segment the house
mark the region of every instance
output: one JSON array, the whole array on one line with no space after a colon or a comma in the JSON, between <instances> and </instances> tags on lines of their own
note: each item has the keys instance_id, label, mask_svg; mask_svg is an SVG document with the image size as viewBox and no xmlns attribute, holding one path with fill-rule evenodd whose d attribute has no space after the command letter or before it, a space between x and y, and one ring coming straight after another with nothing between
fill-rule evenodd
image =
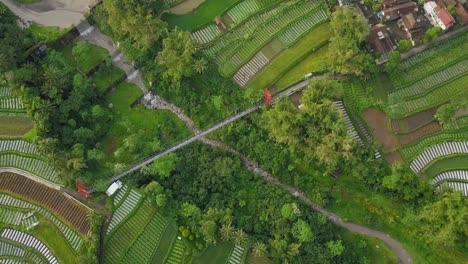
<instances>
[{"instance_id":1,"label":"house","mask_svg":"<svg viewBox=\"0 0 468 264\"><path fill-rule=\"evenodd\" d=\"M380 18L384 21L388 21L397 19L402 16L411 13L416 12L418 9L418 5L414 2L410 1L402 4L392 6L388 8L383 9L379 14Z\"/></svg>"},{"instance_id":2,"label":"house","mask_svg":"<svg viewBox=\"0 0 468 264\"><path fill-rule=\"evenodd\" d=\"M369 33L368 40L374 54L381 54L380 58L376 59L376 63L379 64L383 63L388 60L388 53L389 53L397 48L388 31L385 25L381 24L377 24L371 28Z\"/></svg>"},{"instance_id":3,"label":"house","mask_svg":"<svg viewBox=\"0 0 468 264\"><path fill-rule=\"evenodd\" d=\"M122 182L118 181L117 181L113 183L112 183L110 187L106 190L106 194L109 196L111 196L119 190L123 186Z\"/></svg>"},{"instance_id":4,"label":"house","mask_svg":"<svg viewBox=\"0 0 468 264\"><path fill-rule=\"evenodd\" d=\"M435 26L439 27L443 30L445 30L451 27L455 22L454 18L451 15L446 8L440 7L433 1L431 1L424 4L424 9L426 13L428 18L433 26Z\"/></svg>"},{"instance_id":5,"label":"house","mask_svg":"<svg viewBox=\"0 0 468 264\"><path fill-rule=\"evenodd\" d=\"M465 8L464 8L462 4L458 4L456 8L456 13L459 18L461 23L464 24L468 24L468 13Z\"/></svg>"},{"instance_id":6,"label":"house","mask_svg":"<svg viewBox=\"0 0 468 264\"><path fill-rule=\"evenodd\" d=\"M416 45L416 41L420 39L424 34L424 27L422 21L418 18L413 15L413 13L411 13L405 15L401 17L401 21L404 29L407 33L408 37L414 47Z\"/></svg>"}]
</instances>

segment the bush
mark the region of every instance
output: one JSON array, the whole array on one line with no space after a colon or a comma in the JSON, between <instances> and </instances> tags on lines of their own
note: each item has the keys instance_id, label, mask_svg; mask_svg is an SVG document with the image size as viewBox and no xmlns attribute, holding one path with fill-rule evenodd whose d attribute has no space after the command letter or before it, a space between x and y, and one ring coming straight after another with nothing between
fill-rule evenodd
<instances>
[{"instance_id":1,"label":"bush","mask_svg":"<svg viewBox=\"0 0 468 264\"><path fill-rule=\"evenodd\" d=\"M399 41L399 48L401 52L404 52L410 49L411 49L412 45L410 41L405 39Z\"/></svg>"}]
</instances>

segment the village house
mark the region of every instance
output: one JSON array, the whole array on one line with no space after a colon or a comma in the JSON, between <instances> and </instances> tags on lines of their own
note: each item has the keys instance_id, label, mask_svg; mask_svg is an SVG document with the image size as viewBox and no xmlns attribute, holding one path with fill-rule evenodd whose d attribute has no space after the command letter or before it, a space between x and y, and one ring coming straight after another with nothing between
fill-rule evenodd
<instances>
[{"instance_id":1,"label":"village house","mask_svg":"<svg viewBox=\"0 0 468 264\"><path fill-rule=\"evenodd\" d=\"M455 21L451 14L450 14L446 8L438 6L434 1L430 1L424 4L424 9L426 13L428 18L433 26L438 27L439 27L443 30L447 30L449 28L454 25Z\"/></svg>"},{"instance_id":2,"label":"village house","mask_svg":"<svg viewBox=\"0 0 468 264\"><path fill-rule=\"evenodd\" d=\"M414 2L407 0L384 0L382 4L382 11L379 12L378 15L382 21L389 21L397 19L404 15L418 11L418 5Z\"/></svg>"},{"instance_id":3,"label":"village house","mask_svg":"<svg viewBox=\"0 0 468 264\"><path fill-rule=\"evenodd\" d=\"M423 19L418 18L412 13L405 15L401 17L401 25L402 23L404 29L407 33L408 38L411 42L413 46L417 45L419 41L424 34L424 26L422 20Z\"/></svg>"},{"instance_id":4,"label":"village house","mask_svg":"<svg viewBox=\"0 0 468 264\"><path fill-rule=\"evenodd\" d=\"M375 60L378 65L388 61L388 53L389 53L397 48L388 31L385 25L381 24L378 24L373 26L370 30L369 34L368 39L369 44L371 45L372 53L376 54L380 54L380 57Z\"/></svg>"}]
</instances>

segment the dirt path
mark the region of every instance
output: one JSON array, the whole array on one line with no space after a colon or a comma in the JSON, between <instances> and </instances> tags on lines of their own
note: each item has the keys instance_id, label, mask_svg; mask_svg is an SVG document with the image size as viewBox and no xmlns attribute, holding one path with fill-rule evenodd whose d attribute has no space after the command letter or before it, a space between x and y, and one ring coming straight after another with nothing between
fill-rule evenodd
<instances>
[{"instance_id":1,"label":"dirt path","mask_svg":"<svg viewBox=\"0 0 468 264\"><path fill-rule=\"evenodd\" d=\"M0 0L4 4L17 16L25 23L33 22L45 26L56 26L60 28L67 28L72 25L76 25L84 18L83 14L87 12L90 0L82 0L78 1L70 0L43 0L40 2L32 4L23 4L19 3L14 0Z\"/></svg>"},{"instance_id":2,"label":"dirt path","mask_svg":"<svg viewBox=\"0 0 468 264\"><path fill-rule=\"evenodd\" d=\"M176 6L169 9L169 12L173 14L180 15L182 15L190 12L194 9L198 7L199 5L205 1L206 0L187 0L182 3ZM219 0L217 1L221 1L223 0Z\"/></svg>"},{"instance_id":3,"label":"dirt path","mask_svg":"<svg viewBox=\"0 0 468 264\"><path fill-rule=\"evenodd\" d=\"M346 229L351 232L377 238L381 240L395 253L398 258L400 263L407 264L413 263L411 257L399 242L391 237L386 233L353 223L346 223L338 216L326 210L319 205L315 203L301 190L291 186L286 185L277 180L275 177L268 172L264 170L256 163L234 149L218 141L202 138L201 141L213 147L221 148L236 155L240 156L245 166L252 172L258 175L268 182L282 188L289 193L306 204L310 205L313 210L326 215L331 222Z\"/></svg>"}]
</instances>

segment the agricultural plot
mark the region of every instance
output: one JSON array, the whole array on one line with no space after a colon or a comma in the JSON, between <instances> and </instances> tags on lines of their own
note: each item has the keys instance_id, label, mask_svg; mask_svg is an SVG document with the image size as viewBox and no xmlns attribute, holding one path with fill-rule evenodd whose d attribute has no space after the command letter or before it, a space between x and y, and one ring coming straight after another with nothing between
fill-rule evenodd
<instances>
[{"instance_id":1,"label":"agricultural plot","mask_svg":"<svg viewBox=\"0 0 468 264\"><path fill-rule=\"evenodd\" d=\"M468 170L451 170L453 171L448 171L440 174L436 176L433 180L433 184L436 185L440 184L441 182L448 181L464 181L468 182Z\"/></svg>"},{"instance_id":2,"label":"agricultural plot","mask_svg":"<svg viewBox=\"0 0 468 264\"><path fill-rule=\"evenodd\" d=\"M23 208L28 208L37 211L45 217L49 219L60 227L50 216L52 214L45 210L44 207L52 211L67 222L72 227L83 235L87 235L89 231L89 223L87 218L88 214L88 210L81 205L63 195L60 191L53 189L22 176L12 173L0 173L0 190L2 190L14 193L28 200L41 205L34 207L28 205L24 207L20 205L16 206L14 205L14 201L9 204L9 206Z\"/></svg>"},{"instance_id":3,"label":"agricultural plot","mask_svg":"<svg viewBox=\"0 0 468 264\"><path fill-rule=\"evenodd\" d=\"M463 197L464 196L468 196L468 183L458 182L448 182L445 184L439 185L437 188L437 189L442 191L448 189L448 188L452 189L456 191L462 192Z\"/></svg>"},{"instance_id":4,"label":"agricultural plot","mask_svg":"<svg viewBox=\"0 0 468 264\"><path fill-rule=\"evenodd\" d=\"M219 39L210 44L203 50L204 54L215 59L216 62L220 64L220 69L223 74L228 75L232 75L236 69L249 60L262 47L278 34L288 29L289 25L297 21L301 21L305 16L310 16L322 10L321 1L301 0L295 0L282 3L271 9L255 16L244 23L226 33Z\"/></svg>"},{"instance_id":5,"label":"agricultural plot","mask_svg":"<svg viewBox=\"0 0 468 264\"><path fill-rule=\"evenodd\" d=\"M30 248L36 249L38 251L47 259L48 263L53 264L58 264L58 260L56 258L45 244L35 237L23 232L8 228L3 230L0 237L22 244Z\"/></svg>"},{"instance_id":6,"label":"agricultural plot","mask_svg":"<svg viewBox=\"0 0 468 264\"><path fill-rule=\"evenodd\" d=\"M203 28L192 33L191 34L191 38L202 44L208 43L214 39L222 33L218 26L214 24L213 24Z\"/></svg>"},{"instance_id":7,"label":"agricultural plot","mask_svg":"<svg viewBox=\"0 0 468 264\"><path fill-rule=\"evenodd\" d=\"M451 141L468 141L468 131L463 129L455 131L447 132L443 132L426 137L416 143L403 147L400 151L403 157L408 161L410 161L414 159L426 149L436 144Z\"/></svg>"},{"instance_id":8,"label":"agricultural plot","mask_svg":"<svg viewBox=\"0 0 468 264\"><path fill-rule=\"evenodd\" d=\"M290 25L288 29L281 33L278 37L284 46L288 47L293 44L306 33L322 22L328 20L328 15L324 9L321 9L316 12L311 14L310 16L306 16L301 19L295 23Z\"/></svg>"},{"instance_id":9,"label":"agricultural plot","mask_svg":"<svg viewBox=\"0 0 468 264\"><path fill-rule=\"evenodd\" d=\"M39 255L39 252L31 250L31 249L17 244L13 244L11 240L3 239L0 238L0 255L2 258L3 263L7 264L20 263L24 262L14 262L18 258L29 261L32 263L43 264L47 263L46 259L43 256Z\"/></svg>"},{"instance_id":10,"label":"agricultural plot","mask_svg":"<svg viewBox=\"0 0 468 264\"><path fill-rule=\"evenodd\" d=\"M459 61L466 59L468 55L468 33L463 33L463 34L451 39L445 41L431 48L416 54L402 61L397 71L391 74L390 77L395 89L400 89L411 83L412 83L434 73L442 70Z\"/></svg>"},{"instance_id":11,"label":"agricultural plot","mask_svg":"<svg viewBox=\"0 0 468 264\"><path fill-rule=\"evenodd\" d=\"M394 92L389 95L389 103L394 104L403 99L409 99L413 97L420 96L429 92L435 88L445 83L464 75L468 73L468 59L465 59L448 67L443 70L436 73L428 76L412 84Z\"/></svg>"},{"instance_id":12,"label":"agricultural plot","mask_svg":"<svg viewBox=\"0 0 468 264\"><path fill-rule=\"evenodd\" d=\"M36 158L27 157L19 155L11 154L0 154L0 167L11 168L16 168L30 173L41 178L53 183L61 183L61 179L57 175L54 169L48 164L44 161Z\"/></svg>"},{"instance_id":13,"label":"agricultural plot","mask_svg":"<svg viewBox=\"0 0 468 264\"><path fill-rule=\"evenodd\" d=\"M166 262L168 264L177 264L182 263L182 259L184 254L185 249L185 245L184 244L181 240L177 239L176 239L172 247Z\"/></svg>"},{"instance_id":14,"label":"agricultural plot","mask_svg":"<svg viewBox=\"0 0 468 264\"><path fill-rule=\"evenodd\" d=\"M150 217L154 214L154 210L148 202L145 201L137 207L133 209L132 216L124 221L119 225L107 236L105 244L106 252L105 256L104 263L119 263L122 259L128 249L139 235L147 223ZM120 206L124 206L125 202ZM113 216L114 219L115 212Z\"/></svg>"},{"instance_id":15,"label":"agricultural plot","mask_svg":"<svg viewBox=\"0 0 468 264\"><path fill-rule=\"evenodd\" d=\"M468 90L466 83L468 83L468 75L464 76L440 86L428 93L421 97L411 100L404 101L391 106L391 115L401 117L399 116L404 116L430 108L440 104Z\"/></svg>"},{"instance_id":16,"label":"agricultural plot","mask_svg":"<svg viewBox=\"0 0 468 264\"><path fill-rule=\"evenodd\" d=\"M239 264L241 263L244 252L244 248L236 245L233 250L228 260L228 264Z\"/></svg>"},{"instance_id":17,"label":"agricultural plot","mask_svg":"<svg viewBox=\"0 0 468 264\"><path fill-rule=\"evenodd\" d=\"M35 155L39 155L36 146L26 141L22 140L8 140L0 139L0 152L17 152L27 154Z\"/></svg>"},{"instance_id":18,"label":"agricultural plot","mask_svg":"<svg viewBox=\"0 0 468 264\"><path fill-rule=\"evenodd\" d=\"M3 223L10 225L18 226L20 225L25 214L9 208L1 207L0 208L0 222Z\"/></svg>"},{"instance_id":19,"label":"agricultural plot","mask_svg":"<svg viewBox=\"0 0 468 264\"><path fill-rule=\"evenodd\" d=\"M9 124L0 126L0 137L21 137L29 131L34 128L34 123L28 118L24 114L14 113L8 113L8 116L1 116L1 110L0 113L0 124Z\"/></svg>"},{"instance_id":20,"label":"agricultural plot","mask_svg":"<svg viewBox=\"0 0 468 264\"><path fill-rule=\"evenodd\" d=\"M468 141L466 142L447 142L435 145L427 149L420 155L414 160L410 164L410 168L416 173L418 173L431 162L441 157L456 154L468 154Z\"/></svg>"},{"instance_id":21,"label":"agricultural plot","mask_svg":"<svg viewBox=\"0 0 468 264\"><path fill-rule=\"evenodd\" d=\"M259 0L261 1L253 0L245 0L236 5L232 8L226 13L233 22L237 23L243 20L249 16L259 11L260 9L268 4L268 0Z\"/></svg>"},{"instance_id":22,"label":"agricultural plot","mask_svg":"<svg viewBox=\"0 0 468 264\"><path fill-rule=\"evenodd\" d=\"M135 261L139 263L156 263L151 261L153 255L158 248L157 245L161 245L161 243L171 243L168 241L161 241L164 232L168 224L167 220L158 213L144 228L141 233L136 239L134 243L128 249L125 255L122 259L122 263L135 263ZM162 263L162 259L164 259L164 256L157 257L157 263ZM163 255L167 254L167 251L163 251Z\"/></svg>"},{"instance_id":23,"label":"agricultural plot","mask_svg":"<svg viewBox=\"0 0 468 264\"><path fill-rule=\"evenodd\" d=\"M130 192L124 201L117 209L113 214L106 232L108 234L110 234L113 229L132 212L140 201L142 197L141 194L136 191L132 190Z\"/></svg>"},{"instance_id":24,"label":"agricultural plot","mask_svg":"<svg viewBox=\"0 0 468 264\"><path fill-rule=\"evenodd\" d=\"M0 205L18 208L32 210L36 212L53 223L60 231L70 244L75 251L75 252L79 252L80 249L84 241L80 235L79 235L73 230L65 224L58 218L53 214L43 208L27 202L13 197L6 194L0 194ZM26 224L25 224L26 227L31 226Z\"/></svg>"},{"instance_id":25,"label":"agricultural plot","mask_svg":"<svg viewBox=\"0 0 468 264\"><path fill-rule=\"evenodd\" d=\"M19 98L14 97L13 93L10 88L5 85L0 84L0 112L24 112L24 106L19 99Z\"/></svg>"},{"instance_id":26,"label":"agricultural plot","mask_svg":"<svg viewBox=\"0 0 468 264\"><path fill-rule=\"evenodd\" d=\"M244 87L249 81L255 75L267 64L269 60L268 59L262 52L258 52L248 63L241 67L233 77L233 79L239 86Z\"/></svg>"}]
</instances>

